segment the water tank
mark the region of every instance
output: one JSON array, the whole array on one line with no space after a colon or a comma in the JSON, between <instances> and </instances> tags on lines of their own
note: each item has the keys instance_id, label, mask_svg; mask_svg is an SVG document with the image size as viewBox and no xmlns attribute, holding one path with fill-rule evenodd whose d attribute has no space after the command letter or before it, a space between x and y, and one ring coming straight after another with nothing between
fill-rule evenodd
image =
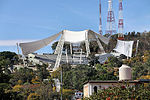
<instances>
[{"instance_id":1,"label":"water tank","mask_svg":"<svg viewBox=\"0 0 150 100\"><path fill-rule=\"evenodd\" d=\"M126 65L122 65L119 69L119 79L120 81L131 80L132 79L132 75L131 68L130 67Z\"/></svg>"}]
</instances>

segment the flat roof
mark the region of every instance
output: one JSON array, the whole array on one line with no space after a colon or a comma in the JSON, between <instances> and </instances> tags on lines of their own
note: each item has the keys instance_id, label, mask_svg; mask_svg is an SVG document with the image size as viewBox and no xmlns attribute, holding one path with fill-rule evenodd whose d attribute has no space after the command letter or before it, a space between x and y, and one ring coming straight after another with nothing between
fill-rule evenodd
<instances>
[{"instance_id":1,"label":"flat roof","mask_svg":"<svg viewBox=\"0 0 150 100\"><path fill-rule=\"evenodd\" d=\"M86 82L85 83L85 84L90 83L122 83L126 82L131 83L150 83L150 79L145 79L147 80L143 79L139 79L141 80L136 80L126 81L112 80L90 80Z\"/></svg>"}]
</instances>

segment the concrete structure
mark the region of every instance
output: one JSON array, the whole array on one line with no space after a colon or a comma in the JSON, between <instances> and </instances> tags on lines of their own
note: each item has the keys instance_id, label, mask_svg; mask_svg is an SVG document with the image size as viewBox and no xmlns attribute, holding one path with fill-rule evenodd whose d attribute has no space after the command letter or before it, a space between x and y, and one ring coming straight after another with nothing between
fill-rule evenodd
<instances>
[{"instance_id":1,"label":"concrete structure","mask_svg":"<svg viewBox=\"0 0 150 100\"><path fill-rule=\"evenodd\" d=\"M27 59L29 62L29 64L34 65L38 64L41 65L44 63L44 64L48 64L48 70L52 70L53 67L57 58L57 55L53 54L38 54L34 53L32 54L28 54L28 59ZM80 55L76 55L72 54L74 55L67 54L67 58L65 54L64 53L61 57L61 59L60 64L64 64L68 63L72 65L76 65L80 63L81 60L82 62L82 64L88 64L88 60L85 54Z\"/></svg>"},{"instance_id":2,"label":"concrete structure","mask_svg":"<svg viewBox=\"0 0 150 100\"><path fill-rule=\"evenodd\" d=\"M132 72L130 67L126 65L122 65L119 69L119 80L121 81L132 80Z\"/></svg>"},{"instance_id":3,"label":"concrete structure","mask_svg":"<svg viewBox=\"0 0 150 100\"><path fill-rule=\"evenodd\" d=\"M15 72L15 69L18 70L22 68L25 68L23 64L18 64L20 65L13 65L13 66L8 68L11 72L11 73ZM29 67L25 66L28 68L33 70L34 71L38 70L37 69L37 67L33 66L27 66Z\"/></svg>"},{"instance_id":4,"label":"concrete structure","mask_svg":"<svg viewBox=\"0 0 150 100\"><path fill-rule=\"evenodd\" d=\"M90 97L90 95L94 94L92 93L99 91L97 90L105 89L109 87L120 86L124 86L125 85L124 81L89 81L87 82L86 82L83 88L84 96L85 97ZM135 86L137 84L147 83L150 82L150 80L145 80L147 81L143 80L136 80L132 81L128 81L130 87L131 86Z\"/></svg>"},{"instance_id":5,"label":"concrete structure","mask_svg":"<svg viewBox=\"0 0 150 100\"><path fill-rule=\"evenodd\" d=\"M28 54L28 60L31 64L32 62L32 65L36 65L37 64L42 65L43 63L39 60L35 58L37 56L34 54Z\"/></svg>"},{"instance_id":6,"label":"concrete structure","mask_svg":"<svg viewBox=\"0 0 150 100\"><path fill-rule=\"evenodd\" d=\"M67 43L65 44L70 44L70 54L73 56L80 56L80 59L77 59L78 64L84 64L84 63L82 59L82 50L81 46L80 49L78 48L79 51L80 50L79 54L72 54L74 53L73 50L74 50L73 46L74 44L78 44L85 43L86 53L86 59L89 56L90 52L90 50L89 45L91 41L96 41L98 45L102 52L105 52L103 47L102 46L100 42L104 42L102 43L107 44L109 43L109 38L107 38L102 35L95 32L91 30L78 31L74 31L64 30L56 34L54 34L54 35L44 39L36 41L24 43L19 43L20 48L21 47L23 55L27 56L29 54L33 53L38 50L46 46L51 43L55 40L60 36L60 38L57 45L55 50L54 55L58 55L57 56L55 60L55 64L53 70L56 70L59 66L61 62L61 59L63 54L62 51L63 53L64 44ZM68 53L66 49L66 57L68 63ZM31 60L33 60L32 57L34 55L29 55L31 56ZM51 60L50 58L49 60Z\"/></svg>"}]
</instances>

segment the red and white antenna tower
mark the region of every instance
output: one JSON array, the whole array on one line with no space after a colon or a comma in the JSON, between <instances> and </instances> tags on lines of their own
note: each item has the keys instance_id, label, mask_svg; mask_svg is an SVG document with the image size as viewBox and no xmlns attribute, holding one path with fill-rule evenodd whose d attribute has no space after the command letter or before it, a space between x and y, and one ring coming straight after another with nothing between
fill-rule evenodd
<instances>
[{"instance_id":1,"label":"red and white antenna tower","mask_svg":"<svg viewBox=\"0 0 150 100\"><path fill-rule=\"evenodd\" d=\"M102 22L101 9L101 0L99 0L99 33L102 34Z\"/></svg>"},{"instance_id":2,"label":"red and white antenna tower","mask_svg":"<svg viewBox=\"0 0 150 100\"><path fill-rule=\"evenodd\" d=\"M118 39L120 40L124 40L123 30L124 26L123 21L123 9L122 0L119 0L119 16L118 29Z\"/></svg>"},{"instance_id":3,"label":"red and white antenna tower","mask_svg":"<svg viewBox=\"0 0 150 100\"><path fill-rule=\"evenodd\" d=\"M106 34L108 34L113 35L111 34L116 33L115 19L113 10L112 9L112 0L108 0L108 12L107 21Z\"/></svg>"}]
</instances>

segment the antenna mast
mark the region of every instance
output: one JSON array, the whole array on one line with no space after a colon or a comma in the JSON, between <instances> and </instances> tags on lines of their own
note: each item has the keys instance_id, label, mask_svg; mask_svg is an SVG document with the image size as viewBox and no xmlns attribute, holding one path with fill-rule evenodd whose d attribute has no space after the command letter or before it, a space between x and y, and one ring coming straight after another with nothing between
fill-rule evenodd
<instances>
[{"instance_id":1,"label":"antenna mast","mask_svg":"<svg viewBox=\"0 0 150 100\"><path fill-rule=\"evenodd\" d=\"M112 4L112 0L108 0L108 12L107 21L106 34L108 34L113 35L111 34L116 33L115 20L114 13L112 7L113 9Z\"/></svg>"},{"instance_id":2,"label":"antenna mast","mask_svg":"<svg viewBox=\"0 0 150 100\"><path fill-rule=\"evenodd\" d=\"M101 0L99 0L99 33L102 34L102 22L101 9Z\"/></svg>"},{"instance_id":3,"label":"antenna mast","mask_svg":"<svg viewBox=\"0 0 150 100\"><path fill-rule=\"evenodd\" d=\"M119 16L118 29L118 39L120 40L124 40L123 30L124 26L123 21L123 9L122 0L119 0Z\"/></svg>"}]
</instances>

